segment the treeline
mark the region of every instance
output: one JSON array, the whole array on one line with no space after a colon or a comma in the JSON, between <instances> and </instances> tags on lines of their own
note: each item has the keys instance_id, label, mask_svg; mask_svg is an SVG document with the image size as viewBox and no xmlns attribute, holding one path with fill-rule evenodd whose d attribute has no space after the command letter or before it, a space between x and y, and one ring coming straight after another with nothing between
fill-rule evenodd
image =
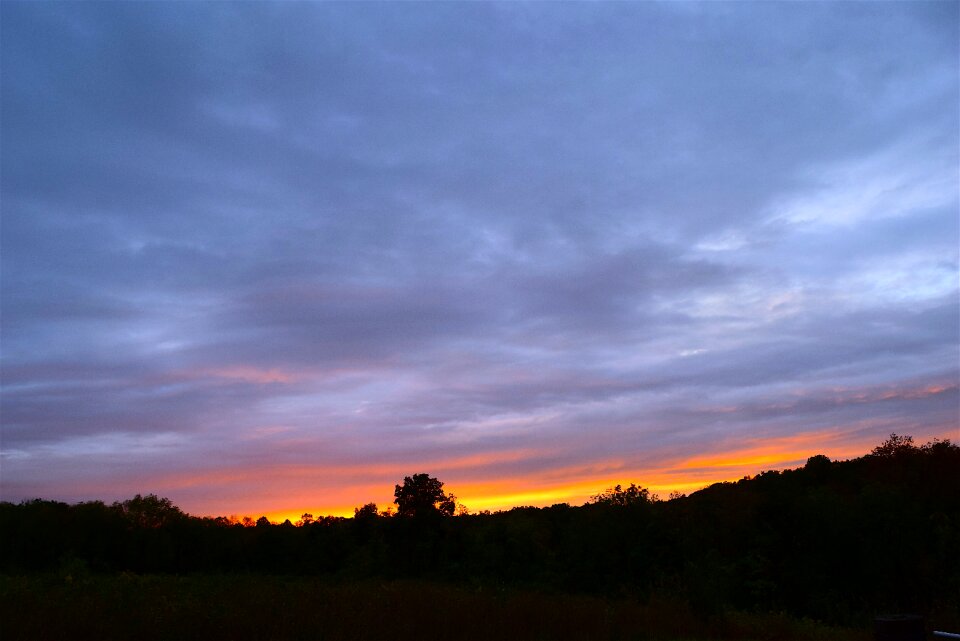
<instances>
[{"instance_id":1,"label":"treeline","mask_svg":"<svg viewBox=\"0 0 960 641\"><path fill-rule=\"evenodd\" d=\"M337 579L431 579L482 589L504 587L557 592L680 599L705 615L730 609L786 613L841 625L857 625L882 611L917 612L957 628L960 612L960 448L946 440L915 447L910 437L893 436L867 456L844 462L815 455L801 469L768 472L661 502L638 486L608 489L585 506L524 507L491 514L453 516L452 497L442 492L442 483L424 474L406 478L396 489L399 514L387 518L370 505L358 509L355 518L327 517L277 525L262 519L252 525L186 515L168 500L149 496L109 505L97 501L74 505L44 500L0 504L0 572L7 574L59 573L71 580L90 573L220 574L225 573L326 576Z\"/></svg>"}]
</instances>

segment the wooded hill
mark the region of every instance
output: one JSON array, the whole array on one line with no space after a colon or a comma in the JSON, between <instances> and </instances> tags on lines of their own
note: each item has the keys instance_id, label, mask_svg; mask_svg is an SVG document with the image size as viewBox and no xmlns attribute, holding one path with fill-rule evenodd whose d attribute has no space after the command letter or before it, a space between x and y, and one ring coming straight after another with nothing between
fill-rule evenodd
<instances>
[{"instance_id":1,"label":"wooded hill","mask_svg":"<svg viewBox=\"0 0 960 641\"><path fill-rule=\"evenodd\" d=\"M843 462L815 455L801 469L764 472L737 482L716 484L691 495L660 501L638 486L608 489L585 506L522 507L498 513L456 516L440 482L424 474L406 478L396 489L400 511L388 518L369 505L358 509L355 518L328 517L274 525L263 519L252 525L186 515L168 501L152 495L110 505L95 501L73 505L43 500L0 504L0 572L9 575L48 573L70 577L106 573L323 575L339 582L369 579L428 579L479 589L507 587L553 593L578 593L646 599L652 596L679 599L703 615L728 610L782 612L839 625L859 625L880 612L914 612L935 618L944 626L960 627L960 447L946 440L915 446L910 438L894 435L866 456Z\"/></svg>"}]
</instances>

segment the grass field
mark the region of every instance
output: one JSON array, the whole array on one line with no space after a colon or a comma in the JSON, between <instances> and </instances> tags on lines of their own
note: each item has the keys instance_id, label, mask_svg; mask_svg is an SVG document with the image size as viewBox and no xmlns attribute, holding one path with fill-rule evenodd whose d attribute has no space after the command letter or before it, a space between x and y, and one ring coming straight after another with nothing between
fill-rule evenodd
<instances>
[{"instance_id":1,"label":"grass field","mask_svg":"<svg viewBox=\"0 0 960 641\"><path fill-rule=\"evenodd\" d=\"M711 617L699 616L681 603L652 599L648 602L510 590L471 589L435 583L410 581L337 583L302 577L221 576L60 576L0 577L0 632L5 640L189 640L401 640L489 640L698 639L810 640L861 641L869 636L863 632L831 628L779 614L728 613Z\"/></svg>"}]
</instances>

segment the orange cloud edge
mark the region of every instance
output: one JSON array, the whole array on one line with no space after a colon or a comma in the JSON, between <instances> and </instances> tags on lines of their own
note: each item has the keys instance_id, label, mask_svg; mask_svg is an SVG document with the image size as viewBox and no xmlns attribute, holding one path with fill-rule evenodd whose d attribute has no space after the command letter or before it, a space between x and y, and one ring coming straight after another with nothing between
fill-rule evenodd
<instances>
[{"instance_id":1,"label":"orange cloud edge","mask_svg":"<svg viewBox=\"0 0 960 641\"><path fill-rule=\"evenodd\" d=\"M560 503L579 505L590 501L591 497L618 484L636 483L665 499L672 492L689 493L719 482L734 481L766 471L801 467L809 457L822 453L835 460L854 458L868 453L879 443L872 430L870 435L837 429L771 438L757 438L702 454L666 457L656 466L631 467L618 461L607 461L566 469L551 469L536 475L484 476L484 466L496 459L513 459L519 463L536 453L528 451L475 455L438 463L433 469L410 469L387 465L349 468L352 482L343 487L330 485L327 490L308 490L284 493L282 499L264 496L247 504L252 509L230 512L231 516L267 517L271 522L298 521L304 513L320 516L353 516L355 507L374 501L382 511L393 506L393 483L399 483L405 475L424 471L445 481L445 488L473 513L483 510L497 511L522 506L544 507ZM289 488L291 480L310 475L303 468L286 468L275 481ZM915 440L919 444L937 438L957 439L957 428L948 428ZM318 503L317 496L323 496L327 499ZM378 480L387 478L395 479L386 483ZM357 481L369 474L369 480Z\"/></svg>"}]
</instances>

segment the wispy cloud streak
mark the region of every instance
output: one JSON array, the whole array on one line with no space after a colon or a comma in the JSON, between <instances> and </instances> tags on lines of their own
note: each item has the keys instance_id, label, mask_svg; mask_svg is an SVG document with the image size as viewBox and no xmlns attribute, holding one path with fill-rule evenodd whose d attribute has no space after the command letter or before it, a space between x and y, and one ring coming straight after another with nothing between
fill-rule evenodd
<instances>
[{"instance_id":1,"label":"wispy cloud streak","mask_svg":"<svg viewBox=\"0 0 960 641\"><path fill-rule=\"evenodd\" d=\"M393 482L420 470L439 475L474 508L584 500L610 483L637 481L665 492L797 463L813 452L842 457L865 452L892 431L960 439L960 252L958 15L948 2L825 5L635 4L267 5L2 3L2 111L0 289L2 344L2 498L123 499L136 492L161 492L197 514L340 510L371 500L388 503Z\"/></svg>"}]
</instances>

